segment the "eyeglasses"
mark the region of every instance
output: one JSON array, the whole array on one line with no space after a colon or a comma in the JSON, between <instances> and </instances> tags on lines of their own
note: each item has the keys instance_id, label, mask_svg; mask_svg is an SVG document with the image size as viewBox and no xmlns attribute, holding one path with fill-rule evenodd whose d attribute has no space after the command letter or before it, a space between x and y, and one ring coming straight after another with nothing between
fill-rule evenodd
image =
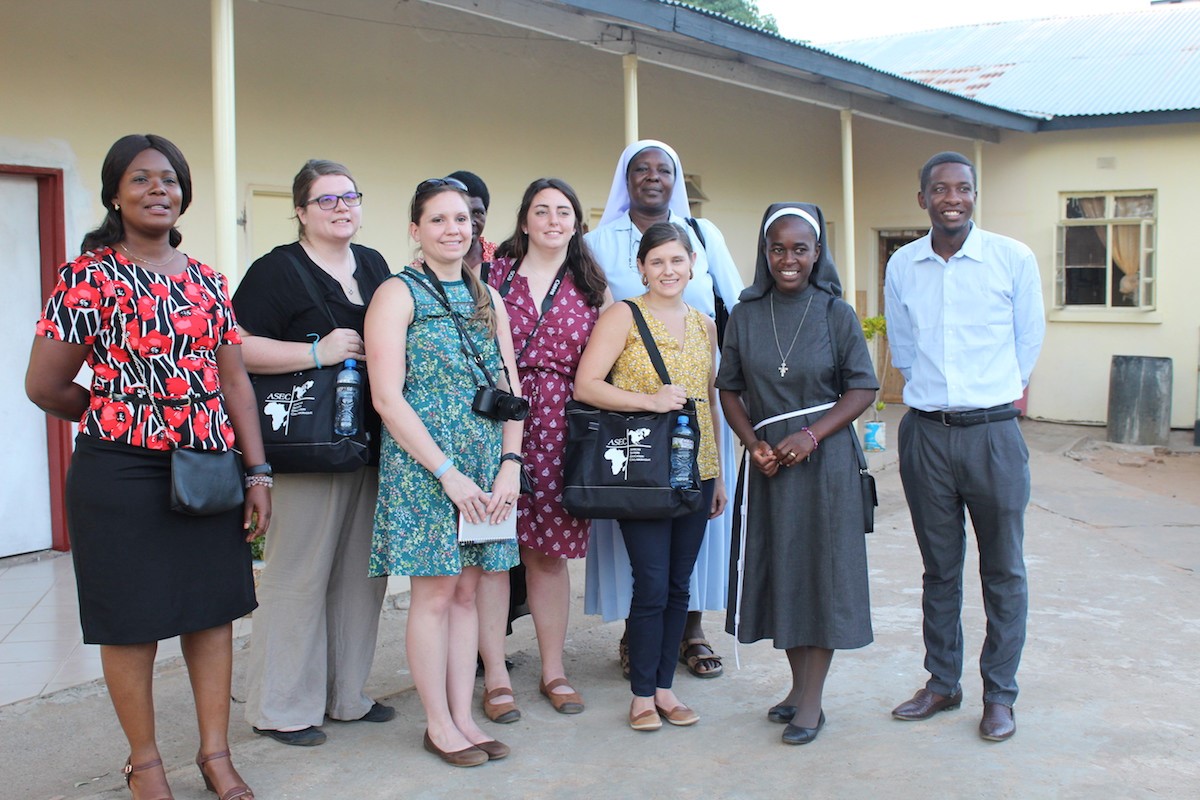
<instances>
[{"instance_id":1,"label":"eyeglasses","mask_svg":"<svg viewBox=\"0 0 1200 800\"><path fill-rule=\"evenodd\" d=\"M465 193L468 192L467 186L460 180L448 177L446 178L433 178L422 181L416 188L416 194L422 194L444 186L447 186Z\"/></svg>"},{"instance_id":2,"label":"eyeglasses","mask_svg":"<svg viewBox=\"0 0 1200 800\"><path fill-rule=\"evenodd\" d=\"M304 205L308 205L316 203L320 209L328 211L335 209L340 199L347 207L353 207L360 206L363 198L363 194L358 192L348 192L340 195L322 195L307 201Z\"/></svg>"}]
</instances>

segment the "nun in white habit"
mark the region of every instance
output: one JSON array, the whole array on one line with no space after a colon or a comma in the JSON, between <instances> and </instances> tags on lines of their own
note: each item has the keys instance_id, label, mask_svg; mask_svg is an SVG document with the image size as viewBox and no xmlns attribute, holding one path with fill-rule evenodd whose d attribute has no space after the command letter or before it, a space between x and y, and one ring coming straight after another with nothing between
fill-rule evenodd
<instances>
[{"instance_id":1,"label":"nun in white habit","mask_svg":"<svg viewBox=\"0 0 1200 800\"><path fill-rule=\"evenodd\" d=\"M687 304L715 318L716 294L730 310L745 286L720 231L708 220L690 218L683 170L678 156L670 146L657 140L641 140L625 148L618 162L601 224L584 237L604 272L615 302L645 293L635 261L644 230L654 223L668 221L678 223L688 231L696 256L694 275L683 296ZM727 507L724 514L710 521L691 579L688 621L681 644L681 660L696 677L717 677L722 671L721 659L707 642L701 626L701 612L726 608L731 533L732 507ZM632 593L632 574L627 553L615 521L594 521L586 563L585 613L601 615L606 622L628 618ZM720 436L722 465L734 465L734 436L723 424ZM722 476L728 495L732 498L736 481L735 469L724 467ZM627 669L628 662L622 637L622 665Z\"/></svg>"}]
</instances>

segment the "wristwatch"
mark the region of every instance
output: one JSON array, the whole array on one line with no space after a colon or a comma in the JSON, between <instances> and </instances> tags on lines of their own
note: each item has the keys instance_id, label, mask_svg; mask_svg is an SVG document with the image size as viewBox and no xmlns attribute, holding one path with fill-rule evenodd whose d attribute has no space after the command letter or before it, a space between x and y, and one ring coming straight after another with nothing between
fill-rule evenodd
<instances>
[{"instance_id":1,"label":"wristwatch","mask_svg":"<svg viewBox=\"0 0 1200 800\"><path fill-rule=\"evenodd\" d=\"M273 477L273 469L270 463L264 462L264 463L250 467L245 468L244 473L246 477L257 475L264 475L269 477Z\"/></svg>"},{"instance_id":2,"label":"wristwatch","mask_svg":"<svg viewBox=\"0 0 1200 800\"><path fill-rule=\"evenodd\" d=\"M513 452L505 453L500 457L500 463L502 464L506 461L514 461L521 465L525 464L522 456Z\"/></svg>"}]
</instances>

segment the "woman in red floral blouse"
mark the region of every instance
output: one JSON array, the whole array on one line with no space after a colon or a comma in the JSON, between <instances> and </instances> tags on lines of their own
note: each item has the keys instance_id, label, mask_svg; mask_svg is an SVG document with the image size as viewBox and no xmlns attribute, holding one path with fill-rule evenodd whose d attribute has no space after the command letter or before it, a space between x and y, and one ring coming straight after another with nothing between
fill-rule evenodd
<instances>
[{"instance_id":1,"label":"woman in red floral blouse","mask_svg":"<svg viewBox=\"0 0 1200 800\"><path fill-rule=\"evenodd\" d=\"M270 483L250 383L243 364L224 276L176 249L182 238L174 225L192 199L189 165L174 144L156 135L129 135L117 141L106 156L101 175L106 216L100 227L85 236L80 257L64 265L38 325L26 380L27 395L48 414L79 423L79 430L67 484L67 516L77 581L84 642L99 644L107 687L131 750L123 775L136 800L171 796L155 737L152 680L157 641L179 635L195 698L200 735L197 763L206 785L224 800L254 797L231 763L227 738L232 659L232 622L255 608L248 542L266 531L271 517ZM248 472L245 506L212 516L186 516L169 508L170 451L179 448L222 452L238 446ZM84 362L93 369L89 388L72 382Z\"/></svg>"}]
</instances>

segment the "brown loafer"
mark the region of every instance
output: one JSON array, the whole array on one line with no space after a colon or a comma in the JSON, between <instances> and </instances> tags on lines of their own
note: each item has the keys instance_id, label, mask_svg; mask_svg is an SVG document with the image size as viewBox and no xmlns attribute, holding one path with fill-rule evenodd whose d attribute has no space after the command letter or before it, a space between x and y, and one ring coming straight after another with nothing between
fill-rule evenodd
<instances>
[{"instance_id":1,"label":"brown loafer","mask_svg":"<svg viewBox=\"0 0 1200 800\"><path fill-rule=\"evenodd\" d=\"M892 716L896 719L906 721L919 721L928 719L938 712L958 708L961 704L963 697L961 690L948 697L937 694L927 689L923 688L916 692L912 699L896 707L892 712Z\"/></svg>"},{"instance_id":2,"label":"brown loafer","mask_svg":"<svg viewBox=\"0 0 1200 800\"><path fill-rule=\"evenodd\" d=\"M446 763L458 767L471 767L486 763L489 759L488 753L476 746L470 746L461 750L452 752L443 751L435 745L426 730L424 737L424 749L438 757Z\"/></svg>"},{"instance_id":3,"label":"brown loafer","mask_svg":"<svg viewBox=\"0 0 1200 800\"><path fill-rule=\"evenodd\" d=\"M629 717L629 726L634 730L647 732L661 730L662 724L658 711L654 709L650 709L634 715L631 710Z\"/></svg>"},{"instance_id":4,"label":"brown loafer","mask_svg":"<svg viewBox=\"0 0 1200 800\"><path fill-rule=\"evenodd\" d=\"M508 756L511 751L507 745L497 740L491 740L484 742L473 745L487 754L489 760L499 760Z\"/></svg>"},{"instance_id":5,"label":"brown loafer","mask_svg":"<svg viewBox=\"0 0 1200 800\"><path fill-rule=\"evenodd\" d=\"M483 710L488 719L495 723L506 724L518 721L521 717L521 712L512 700L502 703L494 703L493 698L501 696L515 696L511 687L498 687L486 692L483 702Z\"/></svg>"},{"instance_id":6,"label":"brown loafer","mask_svg":"<svg viewBox=\"0 0 1200 800\"><path fill-rule=\"evenodd\" d=\"M557 712L563 714L578 714L583 712L585 708L581 695L573 691L568 693L553 693L554 689L570 685L565 678L556 678L548 684L539 682L539 689L542 694L547 697Z\"/></svg>"},{"instance_id":7,"label":"brown loafer","mask_svg":"<svg viewBox=\"0 0 1200 800\"><path fill-rule=\"evenodd\" d=\"M983 715L979 727L980 736L985 740L996 742L1004 741L1012 737L1015 733L1015 718L1013 709L1009 706L1000 703L990 702L985 702Z\"/></svg>"},{"instance_id":8,"label":"brown loafer","mask_svg":"<svg viewBox=\"0 0 1200 800\"><path fill-rule=\"evenodd\" d=\"M676 726L688 726L696 724L699 720L698 714L692 709L682 704L676 706L669 710L656 704L656 712L669 723Z\"/></svg>"}]
</instances>

